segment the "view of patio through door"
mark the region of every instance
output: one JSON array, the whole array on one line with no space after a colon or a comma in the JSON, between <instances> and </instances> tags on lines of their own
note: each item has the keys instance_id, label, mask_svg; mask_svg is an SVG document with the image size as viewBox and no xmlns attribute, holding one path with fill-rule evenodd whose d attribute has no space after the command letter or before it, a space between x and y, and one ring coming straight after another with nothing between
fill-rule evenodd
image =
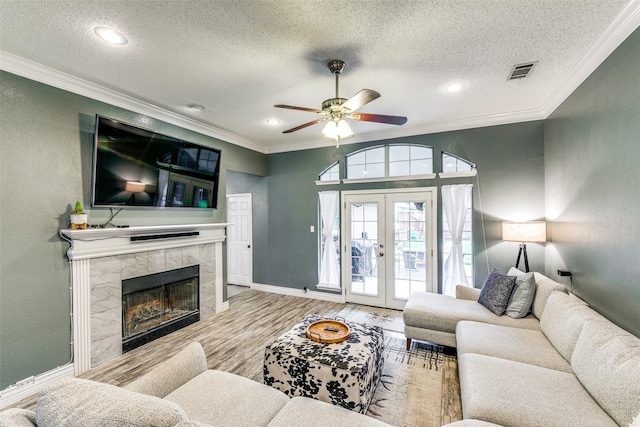
<instances>
[{"instance_id":1,"label":"view of patio through door","mask_svg":"<svg viewBox=\"0 0 640 427\"><path fill-rule=\"evenodd\" d=\"M435 209L432 202L435 190L422 188L412 192L407 190L383 192L344 192L343 215L344 220L343 239L343 281L346 285L346 301L356 303L389 308L402 309L410 295L416 291L432 291L435 282L436 266L433 254L436 232L433 221Z\"/></svg>"}]
</instances>

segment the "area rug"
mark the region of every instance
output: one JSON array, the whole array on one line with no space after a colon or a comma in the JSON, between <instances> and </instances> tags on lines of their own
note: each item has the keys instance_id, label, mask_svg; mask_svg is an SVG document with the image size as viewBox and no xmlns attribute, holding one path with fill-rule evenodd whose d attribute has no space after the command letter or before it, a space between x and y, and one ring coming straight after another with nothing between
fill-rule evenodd
<instances>
[{"instance_id":1,"label":"area rug","mask_svg":"<svg viewBox=\"0 0 640 427\"><path fill-rule=\"evenodd\" d=\"M348 321L367 324L381 327L386 330L404 333L404 324L402 316L402 311L353 304L349 304L340 311L336 317L341 317Z\"/></svg>"},{"instance_id":2,"label":"area rug","mask_svg":"<svg viewBox=\"0 0 640 427\"><path fill-rule=\"evenodd\" d=\"M385 358L383 375L366 414L394 426L419 427L438 427L448 422L457 421L448 414L461 414L460 401L451 401L448 388L458 387L456 370L457 364L455 357L444 354L441 346L414 341L410 351L406 351L406 342L403 335L385 331Z\"/></svg>"}]
</instances>

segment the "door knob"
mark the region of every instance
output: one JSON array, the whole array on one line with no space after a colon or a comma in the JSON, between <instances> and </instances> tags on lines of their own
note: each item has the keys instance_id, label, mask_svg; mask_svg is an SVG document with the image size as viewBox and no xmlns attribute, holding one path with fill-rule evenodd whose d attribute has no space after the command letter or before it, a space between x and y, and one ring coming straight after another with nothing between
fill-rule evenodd
<instances>
[{"instance_id":1,"label":"door knob","mask_svg":"<svg viewBox=\"0 0 640 427\"><path fill-rule=\"evenodd\" d=\"M379 252L379 256L382 257L384 256L384 253L383 252Z\"/></svg>"},{"instance_id":2,"label":"door knob","mask_svg":"<svg viewBox=\"0 0 640 427\"><path fill-rule=\"evenodd\" d=\"M251 248L251 245L248 245L247 248Z\"/></svg>"}]
</instances>

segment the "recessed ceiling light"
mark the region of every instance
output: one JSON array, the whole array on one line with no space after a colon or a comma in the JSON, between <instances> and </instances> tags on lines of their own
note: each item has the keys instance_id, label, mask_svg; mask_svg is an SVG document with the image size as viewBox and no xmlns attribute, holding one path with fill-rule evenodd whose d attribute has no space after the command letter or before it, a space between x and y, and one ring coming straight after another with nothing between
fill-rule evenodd
<instances>
[{"instance_id":1,"label":"recessed ceiling light","mask_svg":"<svg viewBox=\"0 0 640 427\"><path fill-rule=\"evenodd\" d=\"M460 82L456 82L454 83L449 84L444 88L447 92L454 93L460 91L465 85L465 84Z\"/></svg>"},{"instance_id":2,"label":"recessed ceiling light","mask_svg":"<svg viewBox=\"0 0 640 427\"><path fill-rule=\"evenodd\" d=\"M204 110L205 108L204 106L199 104L192 103L187 105L187 107L191 110L198 112L200 112Z\"/></svg>"},{"instance_id":3,"label":"recessed ceiling light","mask_svg":"<svg viewBox=\"0 0 640 427\"><path fill-rule=\"evenodd\" d=\"M267 119L265 122L269 125L274 126L280 124L280 121L276 119Z\"/></svg>"},{"instance_id":4,"label":"recessed ceiling light","mask_svg":"<svg viewBox=\"0 0 640 427\"><path fill-rule=\"evenodd\" d=\"M126 37L116 30L111 28L102 26L94 27L94 32L101 38L107 42L111 44L124 45L128 43Z\"/></svg>"}]
</instances>

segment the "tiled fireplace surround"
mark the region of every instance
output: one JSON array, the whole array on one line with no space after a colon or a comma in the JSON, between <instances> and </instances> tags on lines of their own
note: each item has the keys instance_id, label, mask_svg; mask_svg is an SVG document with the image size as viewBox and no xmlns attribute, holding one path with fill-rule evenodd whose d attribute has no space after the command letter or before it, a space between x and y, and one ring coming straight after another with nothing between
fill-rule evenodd
<instances>
[{"instance_id":1,"label":"tiled fireplace surround","mask_svg":"<svg viewBox=\"0 0 640 427\"><path fill-rule=\"evenodd\" d=\"M200 265L200 320L227 309L229 305L222 301L222 243L225 238L225 224L192 224L186 225L74 230L62 230L60 234L73 244L67 253L71 264L73 296L74 354L74 372L78 374L122 355L122 280L194 265ZM133 236L152 237L148 240L132 241Z\"/></svg>"}]
</instances>

